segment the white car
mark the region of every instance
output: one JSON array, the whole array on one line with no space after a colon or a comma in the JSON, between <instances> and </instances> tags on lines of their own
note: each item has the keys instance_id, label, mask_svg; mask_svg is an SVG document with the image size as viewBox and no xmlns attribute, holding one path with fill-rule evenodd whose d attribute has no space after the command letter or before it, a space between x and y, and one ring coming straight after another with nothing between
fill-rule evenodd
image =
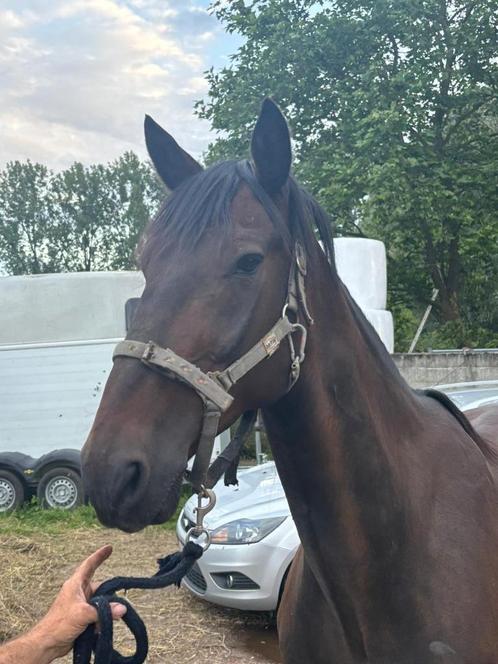
<instances>
[{"instance_id":1,"label":"white car","mask_svg":"<svg viewBox=\"0 0 498 664\"><path fill-rule=\"evenodd\" d=\"M194 594L216 604L234 608L253 610L276 610L288 570L300 542L274 462L269 462L247 470L239 470L239 487L225 487L221 480L216 487L217 504L207 515L204 522L210 532L212 544L184 579L183 584ZM483 381L479 382L435 386L445 393L464 411L498 398L498 381ZM193 496L187 502L177 522L177 534L179 541L183 545L187 531L195 525L195 512L197 497Z\"/></svg>"},{"instance_id":2,"label":"white car","mask_svg":"<svg viewBox=\"0 0 498 664\"><path fill-rule=\"evenodd\" d=\"M489 380L485 381L466 382L440 385L436 385L434 388L447 394L462 411L469 410L488 403L493 403L498 397L498 380Z\"/></svg>"},{"instance_id":3,"label":"white car","mask_svg":"<svg viewBox=\"0 0 498 664\"><path fill-rule=\"evenodd\" d=\"M300 542L274 463L268 462L239 473L239 486L224 487L221 480L216 487L217 502L214 510L206 515L204 525L211 531L211 545L186 576L183 583L194 594L214 603L228 607L252 610L271 611L276 610L287 572ZM195 523L195 512L197 497L193 496L187 502L177 522L177 536L182 545L185 540L186 533Z\"/></svg>"}]
</instances>

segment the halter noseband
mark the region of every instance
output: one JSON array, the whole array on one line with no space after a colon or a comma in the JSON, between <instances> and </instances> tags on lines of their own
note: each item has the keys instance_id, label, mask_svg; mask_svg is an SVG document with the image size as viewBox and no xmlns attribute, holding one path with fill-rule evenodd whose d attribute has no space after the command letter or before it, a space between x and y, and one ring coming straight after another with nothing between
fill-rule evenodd
<instances>
[{"instance_id":1,"label":"halter noseband","mask_svg":"<svg viewBox=\"0 0 498 664\"><path fill-rule=\"evenodd\" d=\"M117 344L113 354L113 360L117 357L129 357L139 360L148 367L174 380L178 380L192 388L204 402L203 423L198 446L189 480L194 490L201 495L215 484L228 464L220 464L215 470L216 460L210 469L210 462L221 415L229 408L234 398L228 393L232 386L263 360L275 353L284 339L288 338L291 360L288 392L299 378L301 364L304 360L307 335L307 327L297 322L290 322L287 313L292 313L297 320L300 309L304 314L307 325L314 323L307 306L304 281L306 274L306 256L300 244L296 242L289 276L287 296L280 319L253 347L223 371L204 372L168 348L163 348L151 341L147 343L131 340L125 340ZM244 437L250 429L248 421L254 422L253 413L245 413ZM299 351L296 353L292 334L300 332ZM236 438L242 438L238 431Z\"/></svg>"}]
</instances>

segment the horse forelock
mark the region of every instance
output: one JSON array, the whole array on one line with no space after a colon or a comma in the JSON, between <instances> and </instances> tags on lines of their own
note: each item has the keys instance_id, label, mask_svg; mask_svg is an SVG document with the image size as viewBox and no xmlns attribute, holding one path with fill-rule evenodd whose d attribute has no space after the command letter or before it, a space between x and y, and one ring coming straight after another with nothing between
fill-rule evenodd
<instances>
[{"instance_id":1,"label":"horse forelock","mask_svg":"<svg viewBox=\"0 0 498 664\"><path fill-rule=\"evenodd\" d=\"M290 176L282 194L287 199L288 219L284 218L277 204L256 179L251 162L246 160L240 161L231 160L216 164L198 173L184 182L167 197L156 216L152 219L141 237L137 251L138 262L142 269L157 255L172 247L184 252L192 251L208 230L215 229L221 232L229 227L232 221L230 210L232 202L242 185L248 186L257 202L261 205L291 250L296 239L302 243L308 255L313 253L316 234L334 271L333 245L330 219L315 199Z\"/></svg>"}]
</instances>

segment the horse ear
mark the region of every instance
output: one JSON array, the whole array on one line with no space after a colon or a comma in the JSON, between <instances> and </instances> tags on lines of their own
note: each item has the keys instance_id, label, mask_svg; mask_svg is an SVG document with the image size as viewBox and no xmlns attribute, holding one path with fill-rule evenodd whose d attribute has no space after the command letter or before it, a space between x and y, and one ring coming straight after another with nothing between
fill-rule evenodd
<instances>
[{"instance_id":1,"label":"horse ear","mask_svg":"<svg viewBox=\"0 0 498 664\"><path fill-rule=\"evenodd\" d=\"M146 114L144 124L145 139L148 152L158 174L169 189L172 190L179 186L183 181L201 171L202 169L201 165L179 146L172 136L167 132L149 116Z\"/></svg>"},{"instance_id":2,"label":"horse ear","mask_svg":"<svg viewBox=\"0 0 498 664\"><path fill-rule=\"evenodd\" d=\"M263 102L259 117L253 132L251 144L251 152L258 181L270 195L276 194L286 182L289 176L292 158L289 128L283 115L279 108L270 98L266 98Z\"/></svg>"}]
</instances>

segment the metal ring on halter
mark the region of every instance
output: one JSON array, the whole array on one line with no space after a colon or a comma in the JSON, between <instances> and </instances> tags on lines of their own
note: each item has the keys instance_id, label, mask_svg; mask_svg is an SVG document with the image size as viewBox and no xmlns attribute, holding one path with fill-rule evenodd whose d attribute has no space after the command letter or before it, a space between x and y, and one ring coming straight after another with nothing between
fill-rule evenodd
<instances>
[{"instance_id":1,"label":"metal ring on halter","mask_svg":"<svg viewBox=\"0 0 498 664\"><path fill-rule=\"evenodd\" d=\"M199 530L196 526L190 528L186 534L185 544L189 542L193 538L199 539L202 535L206 535L206 540L203 544L196 540L196 544L202 547L203 551L206 551L209 547L211 543L211 535L209 531L204 527Z\"/></svg>"},{"instance_id":2,"label":"metal ring on halter","mask_svg":"<svg viewBox=\"0 0 498 664\"><path fill-rule=\"evenodd\" d=\"M297 315L297 313L293 306L288 302L286 302L283 307L281 315L281 318L285 318L289 316L287 316L287 311L289 310L292 314Z\"/></svg>"},{"instance_id":3,"label":"metal ring on halter","mask_svg":"<svg viewBox=\"0 0 498 664\"><path fill-rule=\"evenodd\" d=\"M299 354L298 358L300 363L304 361L305 355L305 351L307 339L307 330L302 324L298 323L294 323L292 327L292 333L297 331L301 334L299 350Z\"/></svg>"}]
</instances>

